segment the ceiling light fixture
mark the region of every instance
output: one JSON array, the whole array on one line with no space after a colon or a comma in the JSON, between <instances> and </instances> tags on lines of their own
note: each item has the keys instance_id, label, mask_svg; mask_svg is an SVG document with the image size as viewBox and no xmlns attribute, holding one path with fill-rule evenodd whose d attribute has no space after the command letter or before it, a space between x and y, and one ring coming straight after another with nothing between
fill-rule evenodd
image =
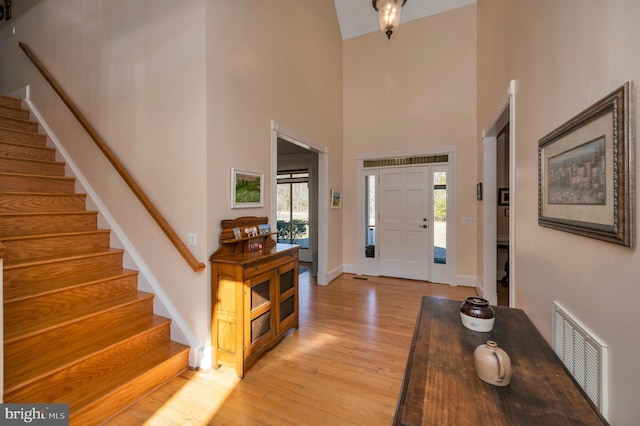
<instances>
[{"instance_id":1,"label":"ceiling light fixture","mask_svg":"<svg viewBox=\"0 0 640 426\"><path fill-rule=\"evenodd\" d=\"M408 0L372 0L373 8L379 13L379 23L381 31L390 39L392 34L398 29L400 21L400 15L401 9Z\"/></svg>"}]
</instances>

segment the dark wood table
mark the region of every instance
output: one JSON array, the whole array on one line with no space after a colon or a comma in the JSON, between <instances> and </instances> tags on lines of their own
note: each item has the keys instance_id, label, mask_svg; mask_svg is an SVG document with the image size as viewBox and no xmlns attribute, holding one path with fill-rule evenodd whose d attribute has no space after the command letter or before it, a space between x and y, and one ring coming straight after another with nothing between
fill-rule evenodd
<instances>
[{"instance_id":1,"label":"dark wood table","mask_svg":"<svg viewBox=\"0 0 640 426\"><path fill-rule=\"evenodd\" d=\"M417 320L393 425L506 425L601 425L606 423L596 412L563 367L552 350L522 310L494 306L496 320L493 330L487 333L475 332L464 327L460 321L459 310L461 302L424 296ZM511 358L513 376L509 387L495 387L482 381L475 373L473 354L476 347L493 339Z\"/></svg>"}]
</instances>

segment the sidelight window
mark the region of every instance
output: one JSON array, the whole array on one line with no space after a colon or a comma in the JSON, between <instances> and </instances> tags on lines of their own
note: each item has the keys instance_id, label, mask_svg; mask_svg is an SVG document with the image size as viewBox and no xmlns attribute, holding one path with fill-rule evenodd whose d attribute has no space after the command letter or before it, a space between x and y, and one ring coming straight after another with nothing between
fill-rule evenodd
<instances>
[{"instance_id":1,"label":"sidelight window","mask_svg":"<svg viewBox=\"0 0 640 426\"><path fill-rule=\"evenodd\" d=\"M447 253L446 248L447 232L446 228L447 224L446 220L447 216L447 200L446 171L437 171L433 173L433 234L434 250L434 263L439 264L446 264Z\"/></svg>"}]
</instances>

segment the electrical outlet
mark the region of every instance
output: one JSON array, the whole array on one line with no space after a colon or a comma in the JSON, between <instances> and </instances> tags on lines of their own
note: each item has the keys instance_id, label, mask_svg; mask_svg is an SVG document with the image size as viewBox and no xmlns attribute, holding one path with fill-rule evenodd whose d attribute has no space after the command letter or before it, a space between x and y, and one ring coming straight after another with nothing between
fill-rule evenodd
<instances>
[{"instance_id":1,"label":"electrical outlet","mask_svg":"<svg viewBox=\"0 0 640 426\"><path fill-rule=\"evenodd\" d=\"M197 234L193 233L188 233L187 236L187 245L192 246L196 246L197 236Z\"/></svg>"}]
</instances>

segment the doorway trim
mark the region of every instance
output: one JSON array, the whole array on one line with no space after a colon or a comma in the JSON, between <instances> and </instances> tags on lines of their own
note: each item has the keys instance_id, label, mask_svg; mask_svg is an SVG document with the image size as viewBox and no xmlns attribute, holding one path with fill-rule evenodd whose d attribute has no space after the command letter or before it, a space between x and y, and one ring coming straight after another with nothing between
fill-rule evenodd
<instances>
[{"instance_id":1,"label":"doorway trim","mask_svg":"<svg viewBox=\"0 0 640 426\"><path fill-rule=\"evenodd\" d=\"M514 256L516 209L515 166L515 149L516 131L515 108L516 80L511 80L507 89L507 93L493 119L483 130L483 188L484 192L483 201L483 281L480 288L483 298L487 299L493 305L497 304L497 293L496 289L497 277L496 269L497 261L497 175L497 137L499 133L508 123L509 127L509 180L510 184L509 197L510 208L509 235L509 307L515 307L515 293L516 281Z\"/></svg>"},{"instance_id":2,"label":"doorway trim","mask_svg":"<svg viewBox=\"0 0 640 426\"><path fill-rule=\"evenodd\" d=\"M327 197L319 196L328 192L328 150L326 146L323 147L315 144L308 139L283 126L274 120L271 120L271 182L273 190L271 192L271 221L273 222L277 216L277 150L278 138L282 139L318 154L318 197L317 201L318 211L318 265L317 284L322 285L328 284L327 258L328 252L328 206Z\"/></svg>"},{"instance_id":3,"label":"doorway trim","mask_svg":"<svg viewBox=\"0 0 640 426\"><path fill-rule=\"evenodd\" d=\"M400 151L365 154L358 154L356 158L358 174L356 190L358 195L357 200L357 232L358 264L348 271L359 275L370 275L375 276L379 275L378 256L373 259L365 257L365 196L359 196L365 193L364 175L375 175L378 180L380 167L364 168L364 161L394 158L414 157L438 155L448 155L448 179L447 183L448 191L447 195L449 203L447 209L448 216L452 219L447 221L447 262L449 262L449 280L448 284L454 286L458 285L456 254L456 223L457 219L456 206L456 146L450 146L422 150ZM379 185L376 185L376 198L378 195Z\"/></svg>"}]
</instances>

